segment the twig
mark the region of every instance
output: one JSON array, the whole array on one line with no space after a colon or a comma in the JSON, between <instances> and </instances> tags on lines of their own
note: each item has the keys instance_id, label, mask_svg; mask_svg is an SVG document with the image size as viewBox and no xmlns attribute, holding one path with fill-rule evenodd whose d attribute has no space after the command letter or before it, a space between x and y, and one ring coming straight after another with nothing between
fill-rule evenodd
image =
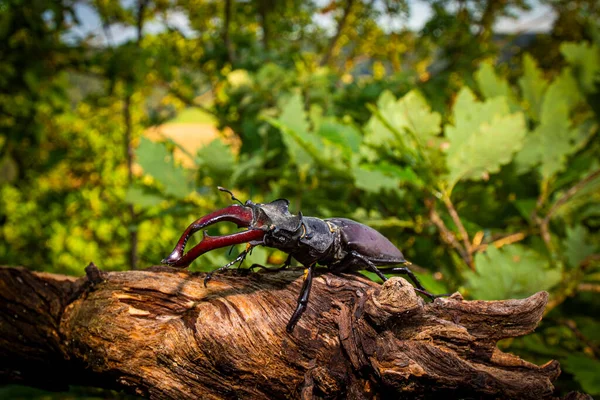
<instances>
[{"instance_id":1,"label":"twig","mask_svg":"<svg viewBox=\"0 0 600 400\"><path fill-rule=\"evenodd\" d=\"M465 249L460 243L453 232L448 229L443 221L435 209L434 201L428 199L425 203L430 212L429 213L429 217L431 221L439 230L442 241L448 244L457 250L462 258L466 261L467 253Z\"/></svg>"},{"instance_id":2,"label":"twig","mask_svg":"<svg viewBox=\"0 0 600 400\"><path fill-rule=\"evenodd\" d=\"M570 320L561 320L560 323L570 329L577 338L580 341L591 350L595 357L600 357L600 351L597 346L594 345L577 327L575 321L568 319Z\"/></svg>"},{"instance_id":3,"label":"twig","mask_svg":"<svg viewBox=\"0 0 600 400\"><path fill-rule=\"evenodd\" d=\"M580 264L583 269L585 269L589 267L592 263L600 261L600 254L592 254L588 256L583 260L582 260Z\"/></svg>"},{"instance_id":4,"label":"twig","mask_svg":"<svg viewBox=\"0 0 600 400\"><path fill-rule=\"evenodd\" d=\"M541 190L536 202L536 205L531 215L531 220L539 224L539 220L538 211L541 209L547 198L549 190L549 181L545 178L541 183Z\"/></svg>"},{"instance_id":5,"label":"twig","mask_svg":"<svg viewBox=\"0 0 600 400\"><path fill-rule=\"evenodd\" d=\"M483 231L479 231L473 236L472 246L474 249L474 251L477 251L477 246L478 248L481 244L485 235Z\"/></svg>"},{"instance_id":6,"label":"twig","mask_svg":"<svg viewBox=\"0 0 600 400\"><path fill-rule=\"evenodd\" d=\"M527 237L526 233L522 232L518 232L516 233L510 234L490 243L485 244L481 244L473 248L473 253L484 251L488 248L489 245L492 245L497 248L500 248L506 245L515 243L521 241Z\"/></svg>"},{"instance_id":7,"label":"twig","mask_svg":"<svg viewBox=\"0 0 600 400\"><path fill-rule=\"evenodd\" d=\"M473 250L470 242L469 237L455 208L449 196L445 195L444 194L443 199L444 203L461 236L463 243L465 251L465 257L463 257L470 268L473 272L475 269L472 256Z\"/></svg>"},{"instance_id":8,"label":"twig","mask_svg":"<svg viewBox=\"0 0 600 400\"><path fill-rule=\"evenodd\" d=\"M570 199L582 189L590 182L596 178L600 176L600 168L577 183L565 192L562 197L555 202L548 212L546 216L543 221L543 223L547 224L555 212Z\"/></svg>"},{"instance_id":9,"label":"twig","mask_svg":"<svg viewBox=\"0 0 600 400\"><path fill-rule=\"evenodd\" d=\"M584 283L580 283L577 287L577 291L600 293L600 284Z\"/></svg>"},{"instance_id":10,"label":"twig","mask_svg":"<svg viewBox=\"0 0 600 400\"><path fill-rule=\"evenodd\" d=\"M579 181L565 192L552 206L544 218L540 219L537 215L537 210L541 204L540 201L544 192L547 192L547 188L543 190L537 205L536 206L536 211L534 211L534 221L539 224L540 229L540 233L551 255L555 253L555 249L552 243L549 227L550 220L557 210L582 189L590 182L592 181L600 175L600 170L596 170L585 178Z\"/></svg>"}]
</instances>

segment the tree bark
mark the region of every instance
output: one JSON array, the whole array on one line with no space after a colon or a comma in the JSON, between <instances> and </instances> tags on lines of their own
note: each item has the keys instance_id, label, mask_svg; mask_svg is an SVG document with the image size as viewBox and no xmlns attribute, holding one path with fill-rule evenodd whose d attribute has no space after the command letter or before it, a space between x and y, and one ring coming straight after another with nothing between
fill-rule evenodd
<instances>
[{"instance_id":1,"label":"tree bark","mask_svg":"<svg viewBox=\"0 0 600 400\"><path fill-rule=\"evenodd\" d=\"M280 398L458 398L509 398L532 399L553 398L553 382L561 372L556 360L539 367L496 348L497 340L531 333L540 321L549 295L542 291L526 299L499 301L465 301L458 293L426 304L403 278L392 278L382 286L359 276L323 274L315 277L308 309L291 335L284 328L295 306L302 279L301 270L251 273L245 276L233 272L216 275L205 289L202 274L166 267L156 267L143 271L101 273L92 263L86 269L87 276L79 279L14 268L0 268L0 383L14 382L59 390L71 384L122 389L145 397L161 399Z\"/></svg>"}]
</instances>

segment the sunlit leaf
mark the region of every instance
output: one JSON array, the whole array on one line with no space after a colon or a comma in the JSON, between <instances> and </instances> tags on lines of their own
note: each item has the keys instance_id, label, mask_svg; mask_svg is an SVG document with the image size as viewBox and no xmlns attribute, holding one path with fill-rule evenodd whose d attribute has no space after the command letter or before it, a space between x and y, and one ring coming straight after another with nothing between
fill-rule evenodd
<instances>
[{"instance_id":1,"label":"sunlit leaf","mask_svg":"<svg viewBox=\"0 0 600 400\"><path fill-rule=\"evenodd\" d=\"M357 166L352 169L355 179L355 183L357 187L363 190L374 193L378 193L382 190L398 190L398 180L377 170L368 170L361 166Z\"/></svg>"},{"instance_id":2,"label":"sunlit leaf","mask_svg":"<svg viewBox=\"0 0 600 400\"><path fill-rule=\"evenodd\" d=\"M316 143L307 136L310 128L304 108L303 100L300 94L294 93L283 106L279 118L275 119L267 119L267 121L278 128L282 131L282 139L287 148L289 157L299 166L311 165L313 159L305 147L310 146L317 148L320 146ZM308 145L304 146L298 143L298 138Z\"/></svg>"},{"instance_id":3,"label":"sunlit leaf","mask_svg":"<svg viewBox=\"0 0 600 400\"><path fill-rule=\"evenodd\" d=\"M251 85L252 80L247 70L242 69L238 69L230 72L227 76L227 80L232 87L237 88Z\"/></svg>"},{"instance_id":4,"label":"sunlit leaf","mask_svg":"<svg viewBox=\"0 0 600 400\"><path fill-rule=\"evenodd\" d=\"M562 43L559 49L565 58L573 68L578 77L583 91L587 93L592 93L598 90L597 86L600 82L600 49L597 45L584 42L579 43Z\"/></svg>"},{"instance_id":5,"label":"sunlit leaf","mask_svg":"<svg viewBox=\"0 0 600 400\"><path fill-rule=\"evenodd\" d=\"M351 158L352 154L358 152L362 138L357 129L352 126L342 124L332 119L326 119L321 121L320 127L317 132L319 136L333 144L337 145L347 159Z\"/></svg>"},{"instance_id":6,"label":"sunlit leaf","mask_svg":"<svg viewBox=\"0 0 600 400\"><path fill-rule=\"evenodd\" d=\"M380 162L376 164L375 169L389 176L397 178L399 185L412 185L419 188L423 187L425 184L421 178L409 167L401 167L397 165L386 162Z\"/></svg>"},{"instance_id":7,"label":"sunlit leaf","mask_svg":"<svg viewBox=\"0 0 600 400\"><path fill-rule=\"evenodd\" d=\"M449 172L447 182L451 188L460 180L468 179L477 180L484 178L488 174L498 172L501 166L509 163L516 152L521 149L523 140L526 132L525 121L522 113L510 113L505 97L496 97L483 102L478 102L472 92L466 87L460 91L453 110L454 125L446 125L445 130L450 145L447 151L447 164Z\"/></svg>"},{"instance_id":8,"label":"sunlit leaf","mask_svg":"<svg viewBox=\"0 0 600 400\"><path fill-rule=\"evenodd\" d=\"M506 79L501 78L496 75L494 68L490 63L483 63L480 68L475 74L475 79L481 92L486 99L501 96L508 98L512 97L512 91Z\"/></svg>"},{"instance_id":9,"label":"sunlit leaf","mask_svg":"<svg viewBox=\"0 0 600 400\"><path fill-rule=\"evenodd\" d=\"M302 169L307 169L315 164L339 176L349 177L350 173L346 165L351 155L346 147L346 143L338 135L337 139L333 134L328 137L335 140L328 141L312 132L308 123L306 114L303 108L302 97L298 94L294 94L284 106L280 118L263 117L267 122L281 131L283 140L287 148L289 157ZM347 157L343 156L345 151Z\"/></svg>"},{"instance_id":10,"label":"sunlit leaf","mask_svg":"<svg viewBox=\"0 0 600 400\"><path fill-rule=\"evenodd\" d=\"M523 58L523 67L524 71L523 75L518 81L521 88L523 97L525 101L525 106L528 111L528 114L535 120L539 120L541 111L542 100L548 86L548 82L543 76L543 72L539 69L535 60L531 55L525 54Z\"/></svg>"},{"instance_id":11,"label":"sunlit leaf","mask_svg":"<svg viewBox=\"0 0 600 400\"><path fill-rule=\"evenodd\" d=\"M435 148L437 143L434 139L440 132L441 115L433 111L419 91L413 90L400 99L396 101L391 93L386 91L381 95L377 104L376 115L373 115L365 127L365 142L376 147L396 146L405 151L412 152L419 148L424 151Z\"/></svg>"},{"instance_id":12,"label":"sunlit leaf","mask_svg":"<svg viewBox=\"0 0 600 400\"><path fill-rule=\"evenodd\" d=\"M574 126L570 118L571 109L582 99L572 78L568 72L564 71L561 75L554 80L547 90L541 106L540 123L537 128L526 136L523 148L516 158L519 173L525 172L538 165L543 178L549 178L565 169L567 157L581 148L594 131L590 131L591 127L587 125Z\"/></svg>"},{"instance_id":13,"label":"sunlit leaf","mask_svg":"<svg viewBox=\"0 0 600 400\"><path fill-rule=\"evenodd\" d=\"M192 190L187 173L182 167L175 165L173 156L162 143L157 143L142 137L139 146L136 151L136 155L137 161L146 173L150 175L162 185L166 194L181 198L187 196Z\"/></svg>"}]
</instances>

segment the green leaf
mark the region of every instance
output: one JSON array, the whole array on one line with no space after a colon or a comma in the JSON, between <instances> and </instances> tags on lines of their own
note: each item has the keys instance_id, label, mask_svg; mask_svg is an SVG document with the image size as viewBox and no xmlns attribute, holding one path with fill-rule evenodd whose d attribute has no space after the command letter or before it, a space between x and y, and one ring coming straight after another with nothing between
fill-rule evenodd
<instances>
[{"instance_id":1,"label":"green leaf","mask_svg":"<svg viewBox=\"0 0 600 400\"><path fill-rule=\"evenodd\" d=\"M526 137L523 148L516 158L519 173L527 172L533 167L538 165L542 176L547 179L564 170L566 165L567 156L574 151L571 141L578 131L571 127L568 110L564 104L556 106L554 114L549 114L535 130Z\"/></svg>"},{"instance_id":2,"label":"green leaf","mask_svg":"<svg viewBox=\"0 0 600 400\"><path fill-rule=\"evenodd\" d=\"M385 174L381 171L375 170L368 170L360 166L355 166L352 170L355 179L355 183L358 188L367 191L367 192L378 193L383 190L398 190L398 180Z\"/></svg>"},{"instance_id":3,"label":"green leaf","mask_svg":"<svg viewBox=\"0 0 600 400\"><path fill-rule=\"evenodd\" d=\"M206 175L211 176L215 181L219 181L223 185L227 184L231 175L233 174L235 165L235 158L230 147L217 138L206 145L200 148L197 153L197 163Z\"/></svg>"},{"instance_id":4,"label":"green leaf","mask_svg":"<svg viewBox=\"0 0 600 400\"><path fill-rule=\"evenodd\" d=\"M375 169L389 176L397 178L399 185L406 184L412 185L418 188L422 188L425 184L421 178L409 167L403 167L383 161L376 164Z\"/></svg>"},{"instance_id":5,"label":"green leaf","mask_svg":"<svg viewBox=\"0 0 600 400\"><path fill-rule=\"evenodd\" d=\"M127 190L125 200L127 203L137 205L143 207L150 207L155 206L159 204L166 199L156 194L152 193L148 191L143 188L136 186L130 186Z\"/></svg>"},{"instance_id":6,"label":"green leaf","mask_svg":"<svg viewBox=\"0 0 600 400\"><path fill-rule=\"evenodd\" d=\"M585 42L579 43L564 43L560 46L560 50L565 58L573 68L577 75L582 89L586 93L593 93L598 90L597 86L600 81L600 49L597 45Z\"/></svg>"},{"instance_id":7,"label":"green leaf","mask_svg":"<svg viewBox=\"0 0 600 400\"><path fill-rule=\"evenodd\" d=\"M305 134L310 131L310 127L304 107L304 102L300 93L296 92L290 96L285 104L282 108L282 111L278 119L279 121L290 129L301 135Z\"/></svg>"},{"instance_id":8,"label":"green leaf","mask_svg":"<svg viewBox=\"0 0 600 400\"><path fill-rule=\"evenodd\" d=\"M534 209L535 209L537 201L536 199L531 198L529 199L516 200L514 203L515 206L521 215L525 220L530 221Z\"/></svg>"},{"instance_id":9,"label":"green leaf","mask_svg":"<svg viewBox=\"0 0 600 400\"><path fill-rule=\"evenodd\" d=\"M334 173L339 176L349 178L350 173L344 160L350 162L350 156L344 157L344 146L340 145L341 141L336 144L334 141L325 141L320 137L309 131L309 126L306 118L306 114L303 109L302 99L299 94L294 94L285 105L279 118L275 119L267 116L263 117L267 122L281 131L283 140L288 150L289 155L302 170L310 167L315 163L322 168Z\"/></svg>"},{"instance_id":10,"label":"green leaf","mask_svg":"<svg viewBox=\"0 0 600 400\"><path fill-rule=\"evenodd\" d=\"M501 78L496 75L494 68L490 63L483 63L480 68L475 74L475 79L482 94L487 99L500 96L504 96L508 99L512 97L512 92L506 79Z\"/></svg>"},{"instance_id":11,"label":"green leaf","mask_svg":"<svg viewBox=\"0 0 600 400\"><path fill-rule=\"evenodd\" d=\"M476 272L466 272L466 285L470 290L473 297L479 299L490 300L514 298L524 298L542 290L549 290L561 280L561 272L556 269L549 269L549 261L543 256L532 250L520 245L509 245L497 250L494 246L489 246L485 252L477 253L475 257Z\"/></svg>"},{"instance_id":12,"label":"green leaf","mask_svg":"<svg viewBox=\"0 0 600 400\"><path fill-rule=\"evenodd\" d=\"M312 158L306 148L310 146L314 148L319 148L314 143L310 143L307 138L310 127L307 118L304 108L302 96L298 93L294 93L282 107L282 111L278 119L267 118L266 120L274 126L282 131L282 139L288 150L289 157L300 167L312 164Z\"/></svg>"},{"instance_id":13,"label":"green leaf","mask_svg":"<svg viewBox=\"0 0 600 400\"><path fill-rule=\"evenodd\" d=\"M447 286L444 282L440 280L436 280L431 273L415 273L415 274L421 283L430 293L437 294L442 294L450 292Z\"/></svg>"},{"instance_id":14,"label":"green leaf","mask_svg":"<svg viewBox=\"0 0 600 400\"><path fill-rule=\"evenodd\" d=\"M343 154L346 159L350 159L353 154L358 152L362 139L362 137L356 128L352 126L339 123L332 118L322 120L322 121L317 132L320 137L337 146Z\"/></svg>"},{"instance_id":15,"label":"green leaf","mask_svg":"<svg viewBox=\"0 0 600 400\"><path fill-rule=\"evenodd\" d=\"M255 177L263 175L264 168L264 164L275 155L279 151L274 149L265 154L261 153L253 155L240 159L231 175L229 180L232 187L238 186L246 180L256 179Z\"/></svg>"},{"instance_id":16,"label":"green leaf","mask_svg":"<svg viewBox=\"0 0 600 400\"><path fill-rule=\"evenodd\" d=\"M574 227L567 227L566 232L567 237L564 242L565 252L565 256L571 268L575 268L579 266L581 262L588 256L594 253L596 249L594 245L589 243L589 233L583 225L578 225Z\"/></svg>"},{"instance_id":17,"label":"green leaf","mask_svg":"<svg viewBox=\"0 0 600 400\"><path fill-rule=\"evenodd\" d=\"M584 209L580 217L581 219L586 218L586 214L591 215L598 215L598 209L597 205L600 204L600 176L597 176L589 181L581 188L565 203L554 213L554 218L567 218L577 210ZM598 165L595 163L585 174L581 175L581 179L585 179L598 171ZM586 211L584 206L588 206Z\"/></svg>"},{"instance_id":18,"label":"green leaf","mask_svg":"<svg viewBox=\"0 0 600 400\"><path fill-rule=\"evenodd\" d=\"M577 316L576 319L577 326L580 331L588 340L596 342L600 342L600 322L591 316L586 317L584 316Z\"/></svg>"},{"instance_id":19,"label":"green leaf","mask_svg":"<svg viewBox=\"0 0 600 400\"><path fill-rule=\"evenodd\" d=\"M585 392L591 395L600 395L600 379L598 379L598 371L600 371L600 361L589 358L582 354L569 354L566 359L562 364L566 371L574 375L575 379L581 386Z\"/></svg>"},{"instance_id":20,"label":"green leaf","mask_svg":"<svg viewBox=\"0 0 600 400\"><path fill-rule=\"evenodd\" d=\"M501 166L509 163L516 152L521 149L523 140L526 132L525 121L522 113L515 113L511 114L505 97L496 97L483 102L478 102L471 90L465 87L459 92L453 112L454 125L446 125L445 132L450 145L447 151L447 165L449 172L447 179L450 189L460 180L471 179L476 180L484 178L487 174L498 172Z\"/></svg>"},{"instance_id":21,"label":"green leaf","mask_svg":"<svg viewBox=\"0 0 600 400\"><path fill-rule=\"evenodd\" d=\"M539 69L535 60L531 55L525 54L523 61L524 74L518 81L521 88L523 97L525 101L525 106L528 111L529 116L535 120L539 121L541 110L542 100L548 86L548 81L543 78L542 71Z\"/></svg>"},{"instance_id":22,"label":"green leaf","mask_svg":"<svg viewBox=\"0 0 600 400\"><path fill-rule=\"evenodd\" d=\"M548 179L565 169L568 156L580 149L588 139L591 131L586 123L574 128L570 119L570 112L582 99L572 78L568 71L563 71L560 76L555 79L547 90L542 103L540 116L541 121L537 128L526 137L522 151L517 155L516 160L519 173L527 172L538 165L543 178ZM585 128L584 132L580 131Z\"/></svg>"},{"instance_id":23,"label":"green leaf","mask_svg":"<svg viewBox=\"0 0 600 400\"><path fill-rule=\"evenodd\" d=\"M365 127L365 143L377 147L385 147L396 146L404 151L412 152L417 148L427 151L436 149L437 142L436 137L440 131L441 117L439 113L433 112L424 97L417 90L412 90L399 100L395 101L393 95L388 91L383 92L377 104L376 114L372 116Z\"/></svg>"},{"instance_id":24,"label":"green leaf","mask_svg":"<svg viewBox=\"0 0 600 400\"><path fill-rule=\"evenodd\" d=\"M136 151L137 161L146 173L150 175L163 186L165 193L175 197L182 198L188 195L192 191L192 187L189 182L187 172L181 167L175 165L173 155L168 152L164 144L154 142L142 137L139 146Z\"/></svg>"},{"instance_id":25,"label":"green leaf","mask_svg":"<svg viewBox=\"0 0 600 400\"><path fill-rule=\"evenodd\" d=\"M559 75L548 88L544 97L541 110L541 118L542 122L553 113L558 104L564 104L569 112L573 110L584 98L578 88L577 83L571 72L570 68L564 68Z\"/></svg>"}]
</instances>

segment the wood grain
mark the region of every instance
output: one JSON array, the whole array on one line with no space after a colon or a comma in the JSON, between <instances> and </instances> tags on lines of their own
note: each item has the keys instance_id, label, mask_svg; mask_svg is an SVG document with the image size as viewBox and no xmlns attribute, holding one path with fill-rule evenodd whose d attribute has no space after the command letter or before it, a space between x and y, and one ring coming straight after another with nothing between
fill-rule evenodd
<instances>
[{"instance_id":1,"label":"wood grain","mask_svg":"<svg viewBox=\"0 0 600 400\"><path fill-rule=\"evenodd\" d=\"M33 272L20 268L0 268L0 382L15 382L55 389L77 384L114 388L155 399L290 398L454 398L459 397L540 399L553 397L553 382L561 372L555 360L539 367L496 348L497 340L529 334L540 321L549 296L544 291L522 300L490 301L466 301L458 294L426 303L403 278L392 278L382 286L359 276L323 274L315 278L308 309L291 335L284 328L294 308L302 280L301 271L251 273L245 276L234 273L216 275L205 289L202 275L166 267L154 267L148 270L104 273L91 264L86 270L87 276L79 279Z\"/></svg>"}]
</instances>

